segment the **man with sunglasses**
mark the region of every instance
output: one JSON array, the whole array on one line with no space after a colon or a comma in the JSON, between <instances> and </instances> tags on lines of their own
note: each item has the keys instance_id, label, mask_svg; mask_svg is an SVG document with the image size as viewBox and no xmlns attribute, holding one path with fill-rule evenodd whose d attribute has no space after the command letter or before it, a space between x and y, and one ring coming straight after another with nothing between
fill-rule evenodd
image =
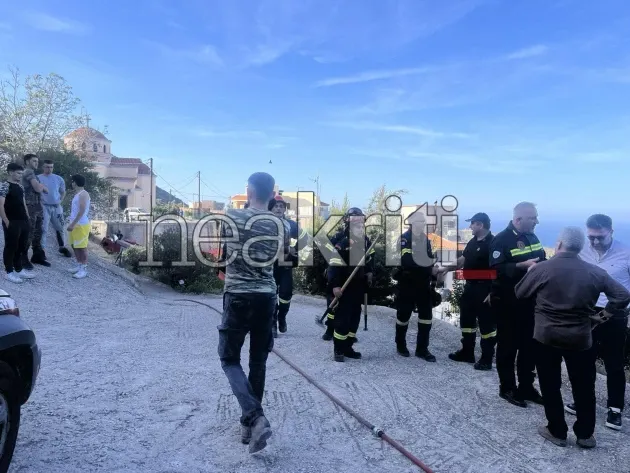
<instances>
[{"instance_id":1,"label":"man with sunglasses","mask_svg":"<svg viewBox=\"0 0 630 473\"><path fill-rule=\"evenodd\" d=\"M608 413L605 425L613 430L620 430L622 425L622 413L625 402L625 388L626 382L624 370L624 352L627 334L628 318L628 309L625 314L613 316L605 322L593 329L593 347L603 361L607 375L608 407ZM630 291L630 247L613 238L612 218L603 214L594 214L588 218L586 223L588 243L580 254L580 258L587 262L606 270L610 276ZM601 294L596 305L597 312L602 312L608 301L605 295ZM575 415L576 409L574 402L564 406L568 413Z\"/></svg>"}]
</instances>

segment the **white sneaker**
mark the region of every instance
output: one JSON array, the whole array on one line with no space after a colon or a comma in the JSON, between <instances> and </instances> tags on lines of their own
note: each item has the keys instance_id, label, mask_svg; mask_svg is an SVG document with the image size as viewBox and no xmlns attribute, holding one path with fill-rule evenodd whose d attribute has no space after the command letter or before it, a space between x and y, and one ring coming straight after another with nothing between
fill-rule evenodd
<instances>
[{"instance_id":1,"label":"white sneaker","mask_svg":"<svg viewBox=\"0 0 630 473\"><path fill-rule=\"evenodd\" d=\"M73 273L73 278L77 278L78 279L87 277L88 274L86 269L84 268L80 268L74 275Z\"/></svg>"},{"instance_id":2,"label":"white sneaker","mask_svg":"<svg viewBox=\"0 0 630 473\"><path fill-rule=\"evenodd\" d=\"M29 271L25 269L24 269L17 273L17 274L20 278L27 279L32 279L36 277L35 273Z\"/></svg>"},{"instance_id":3,"label":"white sneaker","mask_svg":"<svg viewBox=\"0 0 630 473\"><path fill-rule=\"evenodd\" d=\"M14 283L21 283L24 281L19 277L17 272L13 271L14 272L9 273L5 276L7 280L8 280Z\"/></svg>"},{"instance_id":4,"label":"white sneaker","mask_svg":"<svg viewBox=\"0 0 630 473\"><path fill-rule=\"evenodd\" d=\"M77 264L78 265L76 265L72 267L68 270L71 273L76 273L81 270L81 266Z\"/></svg>"}]
</instances>

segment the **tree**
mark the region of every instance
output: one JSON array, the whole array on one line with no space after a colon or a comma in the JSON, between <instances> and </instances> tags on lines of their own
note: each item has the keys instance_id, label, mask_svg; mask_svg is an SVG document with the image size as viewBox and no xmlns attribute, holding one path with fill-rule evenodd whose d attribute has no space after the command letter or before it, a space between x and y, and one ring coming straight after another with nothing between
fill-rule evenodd
<instances>
[{"instance_id":1,"label":"tree","mask_svg":"<svg viewBox=\"0 0 630 473\"><path fill-rule=\"evenodd\" d=\"M74 94L64 78L54 73L44 76L38 74L27 76L23 81L18 69L10 67L10 78L0 80L0 154L3 168L8 159L14 159L28 152L38 152L45 149L61 149L63 136L81 124L81 117L75 113L80 101Z\"/></svg>"}]
</instances>

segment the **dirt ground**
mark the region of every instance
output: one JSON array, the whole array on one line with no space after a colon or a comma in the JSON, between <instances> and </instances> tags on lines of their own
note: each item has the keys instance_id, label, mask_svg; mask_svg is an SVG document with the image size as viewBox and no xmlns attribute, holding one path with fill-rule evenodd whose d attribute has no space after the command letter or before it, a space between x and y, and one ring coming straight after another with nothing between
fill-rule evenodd
<instances>
[{"instance_id":1,"label":"dirt ground","mask_svg":"<svg viewBox=\"0 0 630 473\"><path fill-rule=\"evenodd\" d=\"M11 472L149 472L153 473L194 472L255 473L360 472L405 473L421 470L351 417L277 356L270 354L264 406L274 432L267 449L251 457L238 439L239 408L219 364L217 349L219 316L207 307L175 299L190 298L147 282L135 283L105 262L91 264L89 278L74 281L66 271L70 260L51 254L53 267L38 269L38 278L18 286L5 281L1 285L18 301L24 318L35 331L43 351L42 369L33 396L24 407L21 427ZM294 295L288 321L289 331L276 340L277 348L369 421L382 428L437 473L517 473L630 471L630 420L626 416L624 430L618 433L604 427L605 388L602 377L598 381L597 449L583 452L572 441L567 449L558 448L541 438L535 430L544 422L543 407L517 408L498 398L497 372L476 372L471 366L452 363L446 355L458 346L460 335L456 328L438 320L433 326L431 348L439 362L430 364L414 357L405 359L395 355L393 310L369 307L369 331L360 330L358 349L365 359L341 364L332 362L332 344L320 340L322 330L313 320L325 308L321 299ZM220 297L191 297L221 309ZM415 334L413 317L408 339L411 347ZM247 367L247 340L242 361Z\"/></svg>"}]
</instances>

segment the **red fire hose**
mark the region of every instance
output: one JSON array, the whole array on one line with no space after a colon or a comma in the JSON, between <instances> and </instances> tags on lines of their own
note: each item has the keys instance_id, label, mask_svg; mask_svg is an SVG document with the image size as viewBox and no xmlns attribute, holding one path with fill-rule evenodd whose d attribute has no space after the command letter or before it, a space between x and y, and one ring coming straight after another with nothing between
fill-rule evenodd
<instances>
[{"instance_id":1,"label":"red fire hose","mask_svg":"<svg viewBox=\"0 0 630 473\"><path fill-rule=\"evenodd\" d=\"M395 440L390 437L381 429L372 424L343 402L337 398L308 374L305 372L274 347L271 351L285 362L317 388L336 404L347 412L371 431L373 435L385 441L395 449L401 453L413 463L426 473L435 473L427 466ZM175 301L196 303L207 307L221 315L221 312L208 304L198 301L186 299L179 299Z\"/></svg>"}]
</instances>

